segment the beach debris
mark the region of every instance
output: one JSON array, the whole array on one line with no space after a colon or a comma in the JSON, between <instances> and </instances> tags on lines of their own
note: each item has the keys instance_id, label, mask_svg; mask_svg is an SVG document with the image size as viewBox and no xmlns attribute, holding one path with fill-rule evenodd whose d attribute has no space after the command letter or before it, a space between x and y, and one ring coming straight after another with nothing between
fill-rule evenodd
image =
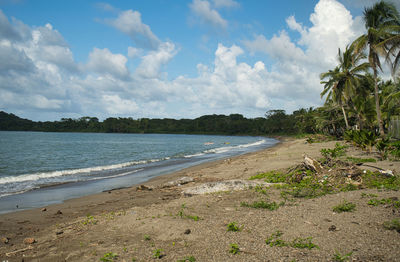
<instances>
[{"instance_id":1,"label":"beach debris","mask_svg":"<svg viewBox=\"0 0 400 262\"><path fill-rule=\"evenodd\" d=\"M281 184L283 183L269 183L257 181L253 181L241 180L238 179L234 180L230 180L215 182L210 182L202 184L198 186L192 187L185 189L182 193L186 196L205 194L219 192L244 190L252 187L259 186L264 186L268 187L272 185Z\"/></svg>"},{"instance_id":2,"label":"beach debris","mask_svg":"<svg viewBox=\"0 0 400 262\"><path fill-rule=\"evenodd\" d=\"M46 208L42 208L41 211L44 212L48 210Z\"/></svg>"},{"instance_id":3,"label":"beach debris","mask_svg":"<svg viewBox=\"0 0 400 262\"><path fill-rule=\"evenodd\" d=\"M63 214L61 210L59 210L54 214L57 215L62 215Z\"/></svg>"},{"instance_id":4,"label":"beach debris","mask_svg":"<svg viewBox=\"0 0 400 262\"><path fill-rule=\"evenodd\" d=\"M331 225L328 230L331 231L336 231L336 229L337 229L335 225Z\"/></svg>"},{"instance_id":5,"label":"beach debris","mask_svg":"<svg viewBox=\"0 0 400 262\"><path fill-rule=\"evenodd\" d=\"M194 179L192 177L188 177L187 176L179 178L176 180L168 182L163 185L163 188L176 186L180 186L191 182L194 182Z\"/></svg>"},{"instance_id":6,"label":"beach debris","mask_svg":"<svg viewBox=\"0 0 400 262\"><path fill-rule=\"evenodd\" d=\"M190 229L186 229L184 233L185 234L190 234L191 232L191 230Z\"/></svg>"},{"instance_id":7,"label":"beach debris","mask_svg":"<svg viewBox=\"0 0 400 262\"><path fill-rule=\"evenodd\" d=\"M7 244L9 243L10 239L11 238L6 237L2 237L1 240L2 243Z\"/></svg>"},{"instance_id":8,"label":"beach debris","mask_svg":"<svg viewBox=\"0 0 400 262\"><path fill-rule=\"evenodd\" d=\"M9 257L17 253L22 252L29 250L32 250L33 249L33 245L32 247L31 245L27 247L22 249L17 250L10 252L4 254L8 257Z\"/></svg>"},{"instance_id":9,"label":"beach debris","mask_svg":"<svg viewBox=\"0 0 400 262\"><path fill-rule=\"evenodd\" d=\"M32 244L36 242L35 238L25 238L23 241L24 244Z\"/></svg>"},{"instance_id":10,"label":"beach debris","mask_svg":"<svg viewBox=\"0 0 400 262\"><path fill-rule=\"evenodd\" d=\"M308 169L318 174L322 174L324 169L323 168L321 164L316 160L310 157L305 154L303 155L304 159L303 162L303 166L307 169Z\"/></svg>"},{"instance_id":11,"label":"beach debris","mask_svg":"<svg viewBox=\"0 0 400 262\"><path fill-rule=\"evenodd\" d=\"M56 235L60 235L64 233L63 231L56 231L55 233Z\"/></svg>"},{"instance_id":12,"label":"beach debris","mask_svg":"<svg viewBox=\"0 0 400 262\"><path fill-rule=\"evenodd\" d=\"M136 191L152 191L153 189L154 188L144 185L138 185L140 186L136 187Z\"/></svg>"}]
</instances>

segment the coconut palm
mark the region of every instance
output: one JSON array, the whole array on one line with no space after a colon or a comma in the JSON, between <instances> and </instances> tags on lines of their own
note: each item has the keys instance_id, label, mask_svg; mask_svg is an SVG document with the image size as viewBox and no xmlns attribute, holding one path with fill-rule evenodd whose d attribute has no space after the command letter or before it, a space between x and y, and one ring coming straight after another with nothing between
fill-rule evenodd
<instances>
[{"instance_id":1,"label":"coconut palm","mask_svg":"<svg viewBox=\"0 0 400 262\"><path fill-rule=\"evenodd\" d=\"M351 97L355 95L355 87L360 84L360 80L364 77L363 73L367 71L369 67L368 63L362 61L366 56L362 53L355 53L355 45L351 45L346 47L345 53L339 49L338 54L338 59L339 65L334 69L320 75L321 80L327 80L320 83L324 84L324 89L321 93L321 98L327 94L326 101L332 100L338 104L341 107L347 130L349 126L345 110L345 106Z\"/></svg>"},{"instance_id":2,"label":"coconut palm","mask_svg":"<svg viewBox=\"0 0 400 262\"><path fill-rule=\"evenodd\" d=\"M396 34L396 29L399 24L399 14L394 5L383 1L377 3L370 8L365 8L363 16L367 33L359 37L354 43L356 47L356 51L361 52L368 48L368 59L373 72L375 82L374 85L374 92L376 111L380 135L384 136L383 122L382 120L379 100L378 79L378 69L382 72L380 57L387 57L386 61L390 62L390 56L394 54L397 49L396 45L400 40L398 40L398 31ZM397 55L394 62L394 67L395 69L400 58Z\"/></svg>"}]
</instances>

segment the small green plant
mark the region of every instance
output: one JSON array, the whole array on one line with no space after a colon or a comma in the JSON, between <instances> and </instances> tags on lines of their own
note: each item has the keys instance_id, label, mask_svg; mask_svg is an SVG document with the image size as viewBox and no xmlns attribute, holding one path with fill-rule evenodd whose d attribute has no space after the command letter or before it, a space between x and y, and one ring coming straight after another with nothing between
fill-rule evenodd
<instances>
[{"instance_id":1,"label":"small green plant","mask_svg":"<svg viewBox=\"0 0 400 262\"><path fill-rule=\"evenodd\" d=\"M144 240L149 241L151 240L151 237L148 235L144 235Z\"/></svg>"},{"instance_id":2,"label":"small green plant","mask_svg":"<svg viewBox=\"0 0 400 262\"><path fill-rule=\"evenodd\" d=\"M390 148L389 150L391 155L398 159L399 157L400 159L400 141L395 141L397 142L393 142L390 144Z\"/></svg>"},{"instance_id":3,"label":"small green plant","mask_svg":"<svg viewBox=\"0 0 400 262\"><path fill-rule=\"evenodd\" d=\"M373 199L369 199L368 203L366 204L374 206L385 205L391 205L395 208L400 208L400 201L390 198L384 198L380 199L372 198Z\"/></svg>"},{"instance_id":4,"label":"small green plant","mask_svg":"<svg viewBox=\"0 0 400 262\"><path fill-rule=\"evenodd\" d=\"M227 225L227 229L228 233L229 231L236 232L240 231L242 229L235 223L237 222L232 222Z\"/></svg>"},{"instance_id":5,"label":"small green plant","mask_svg":"<svg viewBox=\"0 0 400 262\"><path fill-rule=\"evenodd\" d=\"M238 244L233 243L231 244L230 245L229 253L233 254L234 255L239 254L241 252L239 247Z\"/></svg>"},{"instance_id":6,"label":"small green plant","mask_svg":"<svg viewBox=\"0 0 400 262\"><path fill-rule=\"evenodd\" d=\"M262 194L265 195L266 195L268 194L266 188L265 190L262 186L258 185L257 186L256 185L254 189L256 193L257 192Z\"/></svg>"},{"instance_id":7,"label":"small green plant","mask_svg":"<svg viewBox=\"0 0 400 262\"><path fill-rule=\"evenodd\" d=\"M321 149L320 151L323 157L324 157L328 160L336 159L337 158L345 155L347 147L346 145L341 145L340 143L336 143L335 146L335 148L331 149Z\"/></svg>"},{"instance_id":8,"label":"small green plant","mask_svg":"<svg viewBox=\"0 0 400 262\"><path fill-rule=\"evenodd\" d=\"M186 257L177 261L178 262L195 262L196 260L194 256L189 256L187 257Z\"/></svg>"},{"instance_id":9,"label":"small green plant","mask_svg":"<svg viewBox=\"0 0 400 262\"><path fill-rule=\"evenodd\" d=\"M100 261L105 262L111 262L117 259L118 257L118 255L112 252L107 252L109 253L105 253L103 256L103 257L100 258Z\"/></svg>"},{"instance_id":10,"label":"small green plant","mask_svg":"<svg viewBox=\"0 0 400 262\"><path fill-rule=\"evenodd\" d=\"M379 140L378 140L376 144L376 148L378 151L381 159L383 160L387 159L388 153L389 153L390 141L389 143L390 139L388 138L383 138Z\"/></svg>"},{"instance_id":11,"label":"small green plant","mask_svg":"<svg viewBox=\"0 0 400 262\"><path fill-rule=\"evenodd\" d=\"M398 219L392 219L394 220L384 222L383 225L384 228L390 230L396 230L399 234L400 232L400 220Z\"/></svg>"},{"instance_id":12,"label":"small green plant","mask_svg":"<svg viewBox=\"0 0 400 262\"><path fill-rule=\"evenodd\" d=\"M153 252L153 258L158 259L162 258L162 257L166 255L161 253L164 251L162 250L164 249L155 249Z\"/></svg>"},{"instance_id":13,"label":"small green plant","mask_svg":"<svg viewBox=\"0 0 400 262\"><path fill-rule=\"evenodd\" d=\"M191 219L195 221L199 221L201 218L198 216L190 215L186 215L184 211L186 207L186 206L187 205L183 204L182 203L181 208L177 215L178 216L182 218L187 218Z\"/></svg>"},{"instance_id":14,"label":"small green plant","mask_svg":"<svg viewBox=\"0 0 400 262\"><path fill-rule=\"evenodd\" d=\"M363 192L362 194L361 192L361 197L363 198L370 197L375 198L379 196L375 194L368 194Z\"/></svg>"},{"instance_id":15,"label":"small green plant","mask_svg":"<svg viewBox=\"0 0 400 262\"><path fill-rule=\"evenodd\" d=\"M266 244L272 247L275 246L283 247L289 245L286 242L279 238L283 235L283 232L278 230L279 231L274 232L270 237L265 240Z\"/></svg>"},{"instance_id":16,"label":"small green plant","mask_svg":"<svg viewBox=\"0 0 400 262\"><path fill-rule=\"evenodd\" d=\"M82 224L87 225L93 225L97 224L98 221L94 218L95 217L91 215L87 215L87 216L84 220L83 222L82 220Z\"/></svg>"},{"instance_id":17,"label":"small green plant","mask_svg":"<svg viewBox=\"0 0 400 262\"><path fill-rule=\"evenodd\" d=\"M265 240L266 244L272 247L276 246L280 247L289 246L295 248L302 248L300 249L306 248L308 249L319 248L316 244L312 243L312 237L302 238L296 238L292 241L291 242L287 242L279 238L284 234L280 231L275 231L270 237Z\"/></svg>"},{"instance_id":18,"label":"small green plant","mask_svg":"<svg viewBox=\"0 0 400 262\"><path fill-rule=\"evenodd\" d=\"M307 237L309 238L297 238L292 241L290 245L291 247L298 248L306 248L311 250L311 249L315 248L319 248L318 246L313 243L312 242L312 237Z\"/></svg>"},{"instance_id":19,"label":"small green plant","mask_svg":"<svg viewBox=\"0 0 400 262\"><path fill-rule=\"evenodd\" d=\"M338 205L333 207L333 211L337 213L347 212L351 212L355 210L356 205L354 203L348 202L345 200L340 204Z\"/></svg>"},{"instance_id":20,"label":"small green plant","mask_svg":"<svg viewBox=\"0 0 400 262\"><path fill-rule=\"evenodd\" d=\"M277 210L279 207L284 205L284 202L279 203L279 204L275 202L268 202L260 201L256 201L250 204L245 202L241 202L241 206L244 207L256 208L259 209L259 208L266 209L271 210L269 211Z\"/></svg>"},{"instance_id":21,"label":"small green plant","mask_svg":"<svg viewBox=\"0 0 400 262\"><path fill-rule=\"evenodd\" d=\"M338 252L337 252L333 255L332 260L334 261L343 262L349 260L353 252L349 252L349 253L343 255Z\"/></svg>"}]
</instances>

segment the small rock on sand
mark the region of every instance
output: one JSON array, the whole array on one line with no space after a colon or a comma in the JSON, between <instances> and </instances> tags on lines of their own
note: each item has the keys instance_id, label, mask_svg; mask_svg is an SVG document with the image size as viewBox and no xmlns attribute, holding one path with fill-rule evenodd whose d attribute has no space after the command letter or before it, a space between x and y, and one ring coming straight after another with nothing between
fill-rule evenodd
<instances>
[{"instance_id":1,"label":"small rock on sand","mask_svg":"<svg viewBox=\"0 0 400 262\"><path fill-rule=\"evenodd\" d=\"M24 244L32 244L36 242L35 238L25 238L23 241Z\"/></svg>"},{"instance_id":2,"label":"small rock on sand","mask_svg":"<svg viewBox=\"0 0 400 262\"><path fill-rule=\"evenodd\" d=\"M2 237L4 238L1 238L1 242L5 244L8 244L10 239L11 238L6 237Z\"/></svg>"}]
</instances>

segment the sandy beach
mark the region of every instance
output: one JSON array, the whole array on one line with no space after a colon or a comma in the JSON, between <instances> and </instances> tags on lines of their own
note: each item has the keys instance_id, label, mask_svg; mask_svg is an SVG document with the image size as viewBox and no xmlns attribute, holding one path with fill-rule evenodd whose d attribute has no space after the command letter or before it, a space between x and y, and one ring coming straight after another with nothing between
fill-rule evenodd
<instances>
[{"instance_id":1,"label":"sandy beach","mask_svg":"<svg viewBox=\"0 0 400 262\"><path fill-rule=\"evenodd\" d=\"M0 215L0 261L7 261L235 261L335 261L400 261L400 234L394 230L388 230L383 227L383 222L400 218L400 208L385 204L374 206L368 205L368 200L373 197L379 199L400 199L400 192L374 189L363 189L330 194L315 198L304 198L287 201L276 210L260 209L244 207L240 203L264 200L282 202L281 190L277 188L266 188L261 192L248 185L244 190L226 190L205 194L182 194L207 183L229 181L247 181L252 176L272 170L282 170L302 163L304 154L316 159L321 158L320 149L325 148L334 148L336 141L309 144L303 139L283 139L281 143L272 148L231 158L203 164L156 178L143 185L109 191L42 208ZM336 213L331 209L345 200L350 201L357 206L353 212ZM267 239L280 239L282 243L294 243L301 239L316 246L309 248L298 248L293 244L269 245ZM378 161L373 166L392 170L396 175L400 170L400 162ZM350 146L346 156L359 157L375 157ZM237 226L236 230L228 231L229 225ZM374 169L367 166L359 166L362 170Z\"/></svg>"}]
</instances>

